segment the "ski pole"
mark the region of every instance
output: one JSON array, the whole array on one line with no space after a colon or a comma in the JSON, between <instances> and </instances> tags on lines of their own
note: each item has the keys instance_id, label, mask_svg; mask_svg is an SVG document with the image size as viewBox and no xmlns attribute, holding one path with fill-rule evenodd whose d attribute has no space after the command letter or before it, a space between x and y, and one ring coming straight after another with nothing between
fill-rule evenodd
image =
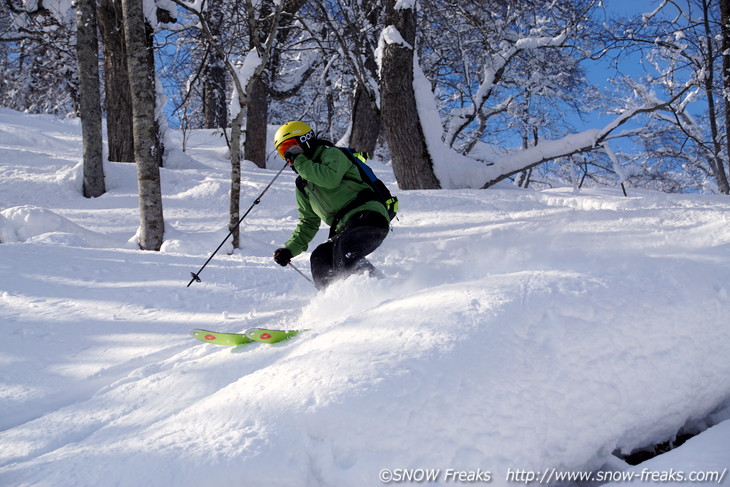
<instances>
[{"instance_id":1,"label":"ski pole","mask_svg":"<svg viewBox=\"0 0 730 487\"><path fill-rule=\"evenodd\" d=\"M240 225L256 204L259 204L261 199L269 189L282 172L287 167L288 163L285 163L283 167L278 172L252 204L231 230L221 243L210 256L199 270L197 273L191 272L192 278L186 287L190 287L193 282L201 282L199 274L203 270L222 247L228 239Z\"/></svg>"},{"instance_id":2,"label":"ski pole","mask_svg":"<svg viewBox=\"0 0 730 487\"><path fill-rule=\"evenodd\" d=\"M288 265L300 275L316 287L316 285L312 279L310 278L299 269L290 261Z\"/></svg>"}]
</instances>

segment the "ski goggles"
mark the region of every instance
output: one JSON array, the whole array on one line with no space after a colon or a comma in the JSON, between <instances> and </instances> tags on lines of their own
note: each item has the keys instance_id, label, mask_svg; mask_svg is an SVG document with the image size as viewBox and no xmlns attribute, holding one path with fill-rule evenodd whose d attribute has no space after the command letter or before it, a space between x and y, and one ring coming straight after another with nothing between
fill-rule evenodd
<instances>
[{"instance_id":1,"label":"ski goggles","mask_svg":"<svg viewBox=\"0 0 730 487\"><path fill-rule=\"evenodd\" d=\"M288 150L292 147L299 144L296 137L292 137L283 141L277 148L278 154L285 160L285 155Z\"/></svg>"}]
</instances>

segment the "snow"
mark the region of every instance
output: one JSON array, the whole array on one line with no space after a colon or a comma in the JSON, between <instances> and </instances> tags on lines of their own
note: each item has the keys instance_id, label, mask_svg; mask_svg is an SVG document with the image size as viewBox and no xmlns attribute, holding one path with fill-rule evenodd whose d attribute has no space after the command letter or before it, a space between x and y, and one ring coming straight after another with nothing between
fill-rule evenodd
<instances>
[{"instance_id":1,"label":"snow","mask_svg":"<svg viewBox=\"0 0 730 487\"><path fill-rule=\"evenodd\" d=\"M631 475L632 484L641 485L649 485L659 483L674 487L685 485L689 482L696 483L719 484L719 481L706 474L710 472L719 472L726 486L727 482L728 457L730 450L730 420L727 420L709 429L699 436L689 439L685 446L668 452L628 469L620 475Z\"/></svg>"},{"instance_id":2,"label":"snow","mask_svg":"<svg viewBox=\"0 0 730 487\"><path fill-rule=\"evenodd\" d=\"M383 63L381 63L384 48L388 45L400 45L406 48L412 49L412 46L407 42L403 38L399 30L393 24L385 27L380 35L378 48L376 52L376 59L379 66Z\"/></svg>"},{"instance_id":3,"label":"snow","mask_svg":"<svg viewBox=\"0 0 730 487\"><path fill-rule=\"evenodd\" d=\"M256 71L263 62L257 49L255 48L250 50L239 64L234 67L238 78L238 82L240 87L245 90ZM233 90L230 103L229 104L229 110L232 118L235 118L241 109L238 90Z\"/></svg>"},{"instance_id":4,"label":"snow","mask_svg":"<svg viewBox=\"0 0 730 487\"><path fill-rule=\"evenodd\" d=\"M400 10L415 9L416 7L416 0L397 0L394 6L395 11L396 10Z\"/></svg>"},{"instance_id":5,"label":"snow","mask_svg":"<svg viewBox=\"0 0 730 487\"><path fill-rule=\"evenodd\" d=\"M288 238L295 225L294 174L286 170L242 224L242 250L224 247L200 275L204 282L185 285L227 233L228 168L222 139L208 130L189 133L188 152L172 152L161 172L167 239L161 252L143 252L128 243L139 227L134 166L121 163L106 163L107 194L92 200L80 196L80 130L78 122L0 110L0 333L0 486L373 486L428 470L439 475L434 485L466 483L487 471L494 486L516 482L515 472L567 471L722 470L730 466L730 328L726 325L730 299L730 200L723 196L673 195L634 190L586 189L522 190L503 184L489 190L401 191L399 222L371 261L389 277L382 281L356 275L320 293L294 272L273 264L272 251ZM287 343L229 348L200 343L187 334L192 327L234 332L257 326L308 329ZM613 455L673 439L679 429L706 430L677 449L632 468ZM245 163L241 204L246 208L273 177L280 161L272 161L267 171ZM373 167L395 189L389 167L375 160ZM307 270L306 254L294 260L300 269ZM445 472L467 472L461 483ZM173 136L165 147L181 146Z\"/></svg>"},{"instance_id":6,"label":"snow","mask_svg":"<svg viewBox=\"0 0 730 487\"><path fill-rule=\"evenodd\" d=\"M430 84L418 63L417 57L414 56L414 79L413 83L419 117L422 122L424 134L429 151L433 159L434 172L442 187L448 189L455 189L480 187L488 181L489 171L489 166L462 155L446 145L442 140L443 129Z\"/></svg>"},{"instance_id":7,"label":"snow","mask_svg":"<svg viewBox=\"0 0 730 487\"><path fill-rule=\"evenodd\" d=\"M55 0L52 2L43 1L43 6L49 9L56 18L62 21L65 20L64 16L68 17L75 12L75 3L70 0Z\"/></svg>"}]
</instances>

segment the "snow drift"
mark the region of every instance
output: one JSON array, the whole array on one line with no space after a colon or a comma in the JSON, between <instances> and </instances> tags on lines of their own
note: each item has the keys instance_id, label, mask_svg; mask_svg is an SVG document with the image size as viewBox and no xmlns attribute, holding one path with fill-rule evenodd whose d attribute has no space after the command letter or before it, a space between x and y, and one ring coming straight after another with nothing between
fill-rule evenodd
<instances>
[{"instance_id":1,"label":"snow drift","mask_svg":"<svg viewBox=\"0 0 730 487\"><path fill-rule=\"evenodd\" d=\"M694 458L727 458L727 400L730 393L730 328L726 325L730 298L730 202L724 197L630 192L629 198L607 189L531 191L513 189L399 192L401 220L371 260L389 276L382 281L356 275L318 294L303 278L272 263L272 250L287 239L295 224L294 174L284 174L244 224L241 251L217 256L201 275L204 282L185 288L190 276L224 237L228 172L216 139L205 132L194 133L184 159L161 170L169 244L159 253L137 251L127 245L138 226L133 173L123 165L109 164L107 194L91 201L81 197L68 174L80 157L79 130L73 123L0 111L0 226L5 244L0 245L0 328L5 339L0 347L0 484L46 486L120 485L125 486L381 486L382 470L441 469L440 485L445 469L490 472L492 485L508 484L508 471L630 469L614 455L673 438L680 428L697 431L718 424L671 454ZM287 343L226 348L199 343L186 334L190 327L236 332L254 326L308 329ZM254 199L274 173L246 166L242 203ZM69 159L62 165L51 152L40 154L16 136L2 138L19 126ZM393 181L387 165L373 164L382 177ZM722 462L715 460L691 468L718 468ZM294 262L306 269L306 255Z\"/></svg>"}]
</instances>

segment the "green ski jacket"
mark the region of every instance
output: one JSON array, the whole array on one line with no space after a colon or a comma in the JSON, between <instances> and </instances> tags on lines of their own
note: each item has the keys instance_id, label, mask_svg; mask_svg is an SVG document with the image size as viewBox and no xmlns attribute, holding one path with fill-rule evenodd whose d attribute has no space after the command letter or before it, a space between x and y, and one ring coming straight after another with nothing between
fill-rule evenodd
<instances>
[{"instance_id":1,"label":"green ski jacket","mask_svg":"<svg viewBox=\"0 0 730 487\"><path fill-rule=\"evenodd\" d=\"M294 168L306 184L298 185L296 200L299 216L299 222L290 239L285 245L295 256L305 251L318 231L322 220L331 227L338 212L352 202L362 190L369 189L369 185L363 182L357 168L339 148L328 146L318 146L310 159L302 153L293 161ZM376 200L370 200L347 212L340 220L335 229L336 234L344 229L352 215L360 211L371 210L382 214L386 221L389 221L388 213L383 204Z\"/></svg>"}]
</instances>

